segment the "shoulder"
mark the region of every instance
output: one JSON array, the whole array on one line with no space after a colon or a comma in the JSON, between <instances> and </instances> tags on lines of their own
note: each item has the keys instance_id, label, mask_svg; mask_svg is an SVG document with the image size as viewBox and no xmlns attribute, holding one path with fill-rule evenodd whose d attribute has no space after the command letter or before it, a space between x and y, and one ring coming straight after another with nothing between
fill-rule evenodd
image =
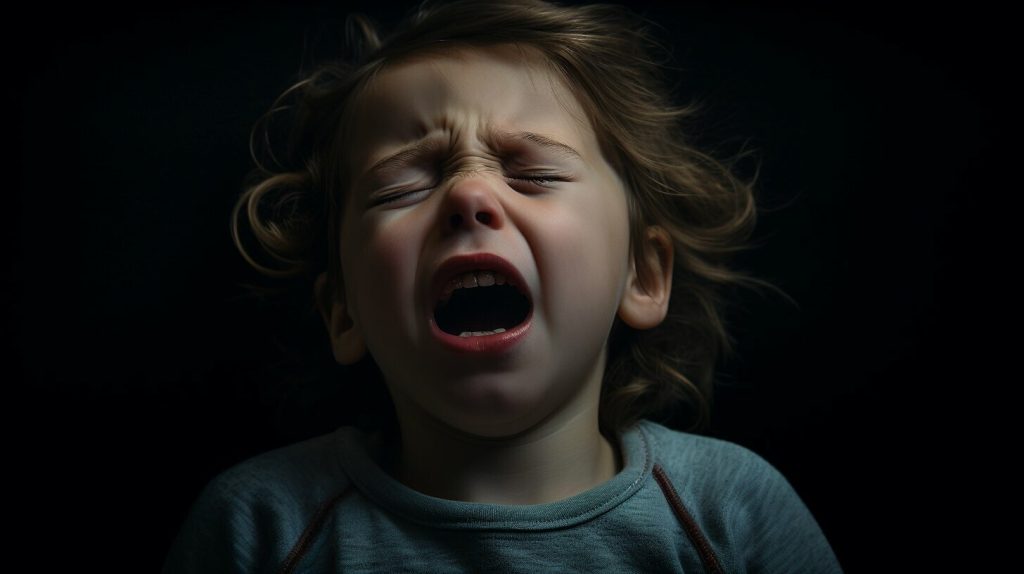
<instances>
[{"instance_id":1,"label":"shoulder","mask_svg":"<svg viewBox=\"0 0 1024 574\"><path fill-rule=\"evenodd\" d=\"M654 463L660 465L686 506L727 559L735 571L785 572L792 571L841 572L838 562L818 523L791 484L779 470L760 455L741 445L720 439L673 430L650 421L644 421L640 424L650 440Z\"/></svg>"},{"instance_id":2,"label":"shoulder","mask_svg":"<svg viewBox=\"0 0 1024 574\"><path fill-rule=\"evenodd\" d=\"M324 500L347 486L348 481L339 461L340 438L345 429L340 430L258 454L219 473L206 485L198 501L231 513L259 513L265 516L273 515L279 520L300 519L317 508Z\"/></svg>"},{"instance_id":3,"label":"shoulder","mask_svg":"<svg viewBox=\"0 0 1024 574\"><path fill-rule=\"evenodd\" d=\"M339 450L342 445L342 437L351 429L338 429L337 431L271 450L254 456L223 471L212 480L208 487L233 497L252 502L259 500L266 501L269 494L288 492L308 498L335 491L346 484L347 480L339 460Z\"/></svg>"},{"instance_id":4,"label":"shoulder","mask_svg":"<svg viewBox=\"0 0 1024 574\"><path fill-rule=\"evenodd\" d=\"M728 505L738 509L751 504L763 505L773 502L790 502L797 495L780 471L760 455L746 447L726 440L671 429L650 421L643 421L641 425L650 442L653 462L660 466L676 487L694 496L694 505L705 504ZM790 500L779 500L778 495L784 495ZM764 498L769 492L776 496Z\"/></svg>"},{"instance_id":5,"label":"shoulder","mask_svg":"<svg viewBox=\"0 0 1024 574\"><path fill-rule=\"evenodd\" d=\"M280 564L320 507L348 489L348 480L342 469L337 451L342 436L348 429L340 430L262 453L220 472L206 484L193 504L166 559L163 572L256 572L270 564Z\"/></svg>"},{"instance_id":6,"label":"shoulder","mask_svg":"<svg viewBox=\"0 0 1024 574\"><path fill-rule=\"evenodd\" d=\"M741 486L746 483L767 479L771 480L781 478L781 474L766 460L758 454L744 446L721 439L671 429L655 422L644 420L639 424L649 440L654 461L672 476L688 476L691 481L696 480L720 486Z\"/></svg>"}]
</instances>

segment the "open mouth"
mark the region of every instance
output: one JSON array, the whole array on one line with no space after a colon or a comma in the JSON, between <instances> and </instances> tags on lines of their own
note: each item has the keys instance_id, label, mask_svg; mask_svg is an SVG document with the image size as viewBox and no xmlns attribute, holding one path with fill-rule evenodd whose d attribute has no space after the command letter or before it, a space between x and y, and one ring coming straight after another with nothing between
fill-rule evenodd
<instances>
[{"instance_id":1,"label":"open mouth","mask_svg":"<svg viewBox=\"0 0 1024 574\"><path fill-rule=\"evenodd\" d=\"M487 270L478 270L465 273L451 280L444 289L434 311L434 317L438 328L446 333L462 337L477 337L502 333L523 323L529 316L532 306L531 301L501 273Z\"/></svg>"}]
</instances>

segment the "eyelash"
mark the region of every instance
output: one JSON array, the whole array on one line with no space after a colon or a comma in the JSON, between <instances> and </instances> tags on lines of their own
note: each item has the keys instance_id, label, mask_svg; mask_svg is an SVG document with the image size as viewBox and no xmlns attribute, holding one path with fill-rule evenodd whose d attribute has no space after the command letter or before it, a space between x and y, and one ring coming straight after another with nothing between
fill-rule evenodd
<instances>
[{"instance_id":1,"label":"eyelash","mask_svg":"<svg viewBox=\"0 0 1024 574\"><path fill-rule=\"evenodd\" d=\"M516 177L509 176L505 179L516 181L526 181L542 187L548 187L552 182L566 181L565 179L552 176ZM426 191L433 188L423 188L425 189L413 190L394 194L380 198L377 202L377 205L391 203L411 194Z\"/></svg>"},{"instance_id":2,"label":"eyelash","mask_svg":"<svg viewBox=\"0 0 1024 574\"><path fill-rule=\"evenodd\" d=\"M564 181L564 179L558 178L551 176L537 176L533 177L507 177L511 180L522 181L527 181L543 186L550 185L550 183L558 181ZM540 183L545 182L547 183Z\"/></svg>"}]
</instances>

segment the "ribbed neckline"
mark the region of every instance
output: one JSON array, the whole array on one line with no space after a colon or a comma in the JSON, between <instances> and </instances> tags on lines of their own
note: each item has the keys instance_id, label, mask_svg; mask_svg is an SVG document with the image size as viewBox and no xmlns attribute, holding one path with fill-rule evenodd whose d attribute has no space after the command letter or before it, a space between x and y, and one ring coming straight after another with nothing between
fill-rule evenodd
<instances>
[{"instance_id":1,"label":"ribbed neckline","mask_svg":"<svg viewBox=\"0 0 1024 574\"><path fill-rule=\"evenodd\" d=\"M620 442L624 468L611 479L591 489L560 501L533 505L505 505L454 501L430 496L412 489L395 479L381 468L370 454L367 434L354 427L341 427L335 432L342 465L354 485L366 498L383 508L406 519L429 527L453 529L473 529L542 530L567 527L585 522L616 507L634 495L650 475L653 464L650 435L646 426L648 421L641 421L621 434Z\"/></svg>"}]
</instances>

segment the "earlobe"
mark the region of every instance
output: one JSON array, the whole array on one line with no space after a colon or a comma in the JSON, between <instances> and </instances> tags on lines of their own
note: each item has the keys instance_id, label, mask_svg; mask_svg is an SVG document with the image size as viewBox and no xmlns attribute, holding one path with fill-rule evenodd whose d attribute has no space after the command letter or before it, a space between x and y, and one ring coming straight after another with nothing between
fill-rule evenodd
<instances>
[{"instance_id":1,"label":"earlobe","mask_svg":"<svg viewBox=\"0 0 1024 574\"><path fill-rule=\"evenodd\" d=\"M644 265L638 265L630 253L630 272L620 305L618 315L629 326L639 330L650 329L660 324L667 314L671 294L673 263L673 243L668 233L661 226L649 226L644 235Z\"/></svg>"},{"instance_id":2,"label":"earlobe","mask_svg":"<svg viewBox=\"0 0 1024 574\"><path fill-rule=\"evenodd\" d=\"M337 362L344 365L348 365L358 362L367 352L365 342L359 329L352 320L348 313L346 302L338 294L329 292L327 288L326 273L324 272L317 277L314 286L314 296L317 308L323 319L328 332L334 357Z\"/></svg>"}]
</instances>

